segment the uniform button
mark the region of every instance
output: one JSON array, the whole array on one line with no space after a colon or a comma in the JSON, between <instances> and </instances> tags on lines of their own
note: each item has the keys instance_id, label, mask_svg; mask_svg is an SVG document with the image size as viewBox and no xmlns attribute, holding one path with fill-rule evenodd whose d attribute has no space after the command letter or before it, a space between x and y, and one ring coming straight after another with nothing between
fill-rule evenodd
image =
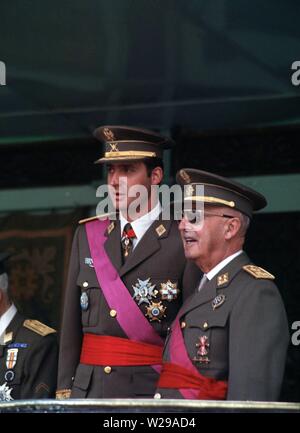
<instances>
[{"instance_id":1,"label":"uniform button","mask_svg":"<svg viewBox=\"0 0 300 433\"><path fill-rule=\"evenodd\" d=\"M156 393L154 396L154 399L161 399L161 394L160 393Z\"/></svg>"},{"instance_id":2,"label":"uniform button","mask_svg":"<svg viewBox=\"0 0 300 433\"><path fill-rule=\"evenodd\" d=\"M84 282L83 283L83 287L86 287L84 288L88 287L88 282L86 281Z\"/></svg>"},{"instance_id":3,"label":"uniform button","mask_svg":"<svg viewBox=\"0 0 300 433\"><path fill-rule=\"evenodd\" d=\"M110 311L110 315L113 319L114 318L117 316L117 311L113 309L111 310Z\"/></svg>"},{"instance_id":4,"label":"uniform button","mask_svg":"<svg viewBox=\"0 0 300 433\"><path fill-rule=\"evenodd\" d=\"M182 329L186 327L186 322L182 321L184 322L181 322L181 327Z\"/></svg>"},{"instance_id":5,"label":"uniform button","mask_svg":"<svg viewBox=\"0 0 300 433\"><path fill-rule=\"evenodd\" d=\"M75 377L74 376L71 378L72 382L74 381Z\"/></svg>"},{"instance_id":6,"label":"uniform button","mask_svg":"<svg viewBox=\"0 0 300 433\"><path fill-rule=\"evenodd\" d=\"M205 330L208 326L208 323L206 322L203 323L203 327Z\"/></svg>"},{"instance_id":7,"label":"uniform button","mask_svg":"<svg viewBox=\"0 0 300 433\"><path fill-rule=\"evenodd\" d=\"M104 367L104 371L106 374L110 374L112 370L113 369L109 366L105 366L107 367Z\"/></svg>"}]
</instances>

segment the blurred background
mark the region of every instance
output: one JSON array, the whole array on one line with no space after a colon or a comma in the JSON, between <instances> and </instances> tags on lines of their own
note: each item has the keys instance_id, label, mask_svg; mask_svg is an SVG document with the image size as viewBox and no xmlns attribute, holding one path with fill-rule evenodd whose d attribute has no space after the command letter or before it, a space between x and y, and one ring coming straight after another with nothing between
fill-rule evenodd
<instances>
[{"instance_id":1,"label":"blurred background","mask_svg":"<svg viewBox=\"0 0 300 433\"><path fill-rule=\"evenodd\" d=\"M300 73L296 73L300 65L300 3L296 0L118 0L0 0L0 60L5 66L5 86L2 75L0 90L0 249L14 252L11 269L11 289L17 304L24 313L59 329L61 306L73 233L79 219L94 215L97 203L96 188L105 181L105 173L92 163L101 155L101 145L90 136L94 127L105 124L127 124L153 129L172 136L177 142L176 149L167 152L165 159L166 172L165 181L172 184L178 167L195 167L235 178L265 194L270 204L252 223L246 248L252 260L274 274L286 307L290 324L300 320L300 150ZM282 399L300 402L300 346L290 346Z\"/></svg>"}]
</instances>

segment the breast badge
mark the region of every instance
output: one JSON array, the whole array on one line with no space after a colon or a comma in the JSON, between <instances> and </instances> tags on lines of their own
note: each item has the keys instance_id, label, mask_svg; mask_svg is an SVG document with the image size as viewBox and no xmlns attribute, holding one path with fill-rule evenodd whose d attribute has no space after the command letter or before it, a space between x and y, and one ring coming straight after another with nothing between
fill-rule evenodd
<instances>
[{"instance_id":1,"label":"breast badge","mask_svg":"<svg viewBox=\"0 0 300 433\"><path fill-rule=\"evenodd\" d=\"M213 310L214 310L224 304L225 300L226 300L226 296L224 294L220 294L218 295L214 298L212 302L212 306Z\"/></svg>"},{"instance_id":2,"label":"breast badge","mask_svg":"<svg viewBox=\"0 0 300 433\"><path fill-rule=\"evenodd\" d=\"M18 349L16 348L12 348L14 349L8 349L7 352L6 365L7 369L13 369L15 366L17 361L18 353Z\"/></svg>"},{"instance_id":3,"label":"breast badge","mask_svg":"<svg viewBox=\"0 0 300 433\"><path fill-rule=\"evenodd\" d=\"M145 315L149 318L150 321L156 321L160 322L163 317L166 317L164 313L165 313L166 307L163 306L162 302L153 302L148 306L146 308L147 311Z\"/></svg>"},{"instance_id":4,"label":"breast badge","mask_svg":"<svg viewBox=\"0 0 300 433\"><path fill-rule=\"evenodd\" d=\"M11 395L12 390L13 389L8 387L6 382L2 385L0 385L0 402L3 401L12 401L13 399Z\"/></svg>"},{"instance_id":5,"label":"breast badge","mask_svg":"<svg viewBox=\"0 0 300 433\"><path fill-rule=\"evenodd\" d=\"M202 336L200 337L199 338L199 343L196 343L196 348L198 348L197 352L197 356L192 359L194 360L192 361L206 364L210 362L210 359L208 358L209 348L210 344L209 346L208 337L206 336Z\"/></svg>"},{"instance_id":6,"label":"breast badge","mask_svg":"<svg viewBox=\"0 0 300 433\"><path fill-rule=\"evenodd\" d=\"M173 283L169 280L165 283L161 283L161 288L159 291L162 300L166 300L170 302L178 297L179 290L177 287L177 283Z\"/></svg>"},{"instance_id":7,"label":"breast badge","mask_svg":"<svg viewBox=\"0 0 300 433\"><path fill-rule=\"evenodd\" d=\"M134 291L133 299L137 300L139 305L143 303L150 304L151 299L156 297L157 291L153 289L155 289L155 284L151 285L150 278L149 278L145 280L138 279L138 282L134 285L132 286L134 290Z\"/></svg>"},{"instance_id":8,"label":"breast badge","mask_svg":"<svg viewBox=\"0 0 300 433\"><path fill-rule=\"evenodd\" d=\"M80 304L81 308L83 311L87 311L89 307L89 299L88 295L85 291L83 292L82 293L80 297Z\"/></svg>"}]
</instances>

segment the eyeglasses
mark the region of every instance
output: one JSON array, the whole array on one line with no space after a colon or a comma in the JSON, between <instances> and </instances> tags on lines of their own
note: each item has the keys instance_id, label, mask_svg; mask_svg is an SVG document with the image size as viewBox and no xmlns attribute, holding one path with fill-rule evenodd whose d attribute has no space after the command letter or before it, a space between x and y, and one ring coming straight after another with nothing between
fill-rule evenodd
<instances>
[{"instance_id":1,"label":"eyeglasses","mask_svg":"<svg viewBox=\"0 0 300 433\"><path fill-rule=\"evenodd\" d=\"M210 216L215 216L225 218L235 218L234 216L226 214L218 214L210 212L197 210L193 211L194 210L186 210L181 213L180 218L179 220L178 218L178 223L180 223L180 220L185 219L190 223L193 224L199 224L203 221L205 217Z\"/></svg>"}]
</instances>

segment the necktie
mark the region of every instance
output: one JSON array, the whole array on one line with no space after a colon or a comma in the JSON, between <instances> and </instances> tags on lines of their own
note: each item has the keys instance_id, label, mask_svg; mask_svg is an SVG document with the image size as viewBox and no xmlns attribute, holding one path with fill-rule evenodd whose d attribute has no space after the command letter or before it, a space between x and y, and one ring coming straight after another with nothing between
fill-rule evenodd
<instances>
[{"instance_id":1,"label":"necktie","mask_svg":"<svg viewBox=\"0 0 300 433\"><path fill-rule=\"evenodd\" d=\"M204 285L208 280L207 276L205 275L207 274L203 274L202 278L198 287L198 292L200 292L200 291Z\"/></svg>"},{"instance_id":2,"label":"necktie","mask_svg":"<svg viewBox=\"0 0 300 433\"><path fill-rule=\"evenodd\" d=\"M123 256L123 261L125 262L131 252L133 248L133 239L137 237L136 236L134 231L130 223L127 223L124 227L121 240Z\"/></svg>"}]
</instances>

